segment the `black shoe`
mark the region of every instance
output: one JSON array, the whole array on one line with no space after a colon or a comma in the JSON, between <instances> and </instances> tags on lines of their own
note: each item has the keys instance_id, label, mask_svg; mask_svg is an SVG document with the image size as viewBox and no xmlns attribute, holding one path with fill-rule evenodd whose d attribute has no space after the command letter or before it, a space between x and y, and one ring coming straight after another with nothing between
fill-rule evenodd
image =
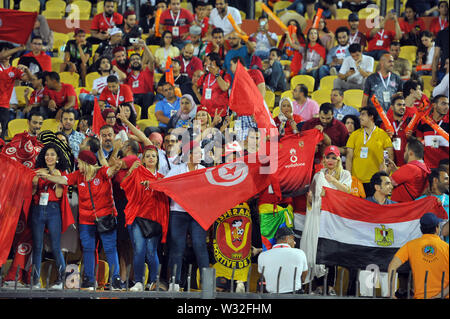
<instances>
[{"instance_id":1,"label":"black shoe","mask_svg":"<svg viewBox=\"0 0 450 319\"><path fill-rule=\"evenodd\" d=\"M94 291L95 287L95 283L87 281L88 280L84 280L81 285L81 289L84 290Z\"/></svg>"},{"instance_id":2,"label":"black shoe","mask_svg":"<svg viewBox=\"0 0 450 319\"><path fill-rule=\"evenodd\" d=\"M124 286L120 278L121 277L114 277L116 278L112 279L111 287L113 291L118 291L122 290Z\"/></svg>"}]
</instances>

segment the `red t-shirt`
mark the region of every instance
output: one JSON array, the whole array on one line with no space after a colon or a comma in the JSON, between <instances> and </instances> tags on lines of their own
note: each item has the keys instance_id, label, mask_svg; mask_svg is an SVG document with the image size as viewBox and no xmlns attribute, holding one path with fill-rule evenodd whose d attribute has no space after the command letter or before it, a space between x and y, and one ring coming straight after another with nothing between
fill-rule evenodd
<instances>
[{"instance_id":1,"label":"red t-shirt","mask_svg":"<svg viewBox=\"0 0 450 319\"><path fill-rule=\"evenodd\" d=\"M100 96L99 100L107 102L110 105L114 107L118 107L119 105L127 102L132 103L134 99L133 97L133 93L130 87L126 84L120 84L118 94L114 94L107 88L109 87L105 87Z\"/></svg>"},{"instance_id":2,"label":"red t-shirt","mask_svg":"<svg viewBox=\"0 0 450 319\"><path fill-rule=\"evenodd\" d=\"M138 157L134 155L130 155L123 158L121 160L125 162L127 168L126 169L122 169L117 172L113 179L113 192L115 200L119 199L126 200L126 197L124 192L122 188L121 190L120 184L128 172L130 167L134 164L135 161L139 161Z\"/></svg>"},{"instance_id":3,"label":"red t-shirt","mask_svg":"<svg viewBox=\"0 0 450 319\"><path fill-rule=\"evenodd\" d=\"M44 88L43 96L48 96L50 99L55 101L58 108L62 107L67 103L69 95L70 96L75 96L75 102L74 109L78 109L78 101L77 96L75 90L71 84L61 83L61 87L60 91L58 91L52 90L47 87Z\"/></svg>"},{"instance_id":4,"label":"red t-shirt","mask_svg":"<svg viewBox=\"0 0 450 319\"><path fill-rule=\"evenodd\" d=\"M125 83L131 88L133 94L141 94L155 91L153 89L154 82L153 79L153 72L147 67L136 76L132 73L127 74L127 78Z\"/></svg>"},{"instance_id":5,"label":"red t-shirt","mask_svg":"<svg viewBox=\"0 0 450 319\"><path fill-rule=\"evenodd\" d=\"M395 187L393 188L391 199L396 202L403 202L412 201L421 196L428 184L427 177L430 172L429 168L425 164L418 161L413 161L409 163L402 166L391 175L391 179Z\"/></svg>"},{"instance_id":6,"label":"red t-shirt","mask_svg":"<svg viewBox=\"0 0 450 319\"><path fill-rule=\"evenodd\" d=\"M368 46L367 51L382 50L389 51L390 44L394 39L396 34L392 31L388 31L384 29L383 30L378 32L372 37L370 37L370 31L368 32L366 36L368 40Z\"/></svg>"},{"instance_id":7,"label":"red t-shirt","mask_svg":"<svg viewBox=\"0 0 450 319\"><path fill-rule=\"evenodd\" d=\"M132 70L130 66L129 67L129 63L124 67L118 64L116 60L112 60L111 64L113 65L111 66L117 66L117 68L123 72L128 76L128 74L132 72Z\"/></svg>"},{"instance_id":8,"label":"red t-shirt","mask_svg":"<svg viewBox=\"0 0 450 319\"><path fill-rule=\"evenodd\" d=\"M412 31L416 26L419 26L421 31L427 30L426 29L425 24L422 18L419 18L416 20L411 24L404 20L405 19L400 19L399 22L400 28L403 33L408 33Z\"/></svg>"},{"instance_id":9,"label":"red t-shirt","mask_svg":"<svg viewBox=\"0 0 450 319\"><path fill-rule=\"evenodd\" d=\"M112 17L108 18L106 16L104 13L100 13L94 16L92 20L91 26L91 30L95 30L101 32L107 32L108 30L109 29L119 25L123 24L123 17L120 13L114 12Z\"/></svg>"},{"instance_id":10,"label":"red t-shirt","mask_svg":"<svg viewBox=\"0 0 450 319\"><path fill-rule=\"evenodd\" d=\"M109 167L102 167L97 172L93 180L89 182L91 186L91 191L95 206L96 214L99 217L113 213L117 215L113 199L112 186L111 180L107 174ZM78 189L79 203L79 220L80 224L94 224L95 216L92 206L88 184L85 179L84 175L78 170L66 176L68 185L77 185Z\"/></svg>"},{"instance_id":11,"label":"red t-shirt","mask_svg":"<svg viewBox=\"0 0 450 319\"><path fill-rule=\"evenodd\" d=\"M258 85L261 83L265 83L264 77L261 71L256 69L250 69L249 68L248 73L256 85Z\"/></svg>"},{"instance_id":12,"label":"red t-shirt","mask_svg":"<svg viewBox=\"0 0 450 319\"><path fill-rule=\"evenodd\" d=\"M38 180L37 190L34 196L33 195L33 200L35 205L39 205L39 204L41 193L49 193L48 202L60 202L61 200L62 199L57 197L55 192L56 188L56 184L53 183L42 179Z\"/></svg>"},{"instance_id":13,"label":"red t-shirt","mask_svg":"<svg viewBox=\"0 0 450 319\"><path fill-rule=\"evenodd\" d=\"M223 46L219 48L219 52L218 53L222 60L224 60L225 56L230 49L230 45L228 40L225 40ZM213 52L213 43L209 41L205 49L205 53L206 55L212 52Z\"/></svg>"},{"instance_id":14,"label":"red t-shirt","mask_svg":"<svg viewBox=\"0 0 450 319\"><path fill-rule=\"evenodd\" d=\"M45 87L44 87L40 90L35 90L30 94L29 103L28 105L31 105L41 103L42 99L43 99Z\"/></svg>"},{"instance_id":15,"label":"red t-shirt","mask_svg":"<svg viewBox=\"0 0 450 319\"><path fill-rule=\"evenodd\" d=\"M44 52L42 50L41 53L39 55L35 56L32 51L24 55L24 57L34 57L36 60L40 65L43 71L51 72L52 70L51 57Z\"/></svg>"},{"instance_id":16,"label":"red t-shirt","mask_svg":"<svg viewBox=\"0 0 450 319\"><path fill-rule=\"evenodd\" d=\"M293 130L291 124L287 121L284 128L284 135L288 135L293 134ZM293 119L297 124L303 121L302 117L300 115L294 114L293 115ZM278 117L274 117L274 121L278 129L280 130L281 124L281 122Z\"/></svg>"},{"instance_id":17,"label":"red t-shirt","mask_svg":"<svg viewBox=\"0 0 450 319\"><path fill-rule=\"evenodd\" d=\"M414 114L407 111L415 107L407 107L404 116L400 122L394 120L392 107L390 108L386 114L387 117L394 129L394 132L397 128L397 130L392 138L394 146L394 158L395 164L399 167L405 164L404 157L404 153L406 148L407 140L405 130ZM397 143L399 143L393 139L400 138L400 142L398 146ZM380 127L384 130L386 130L383 122Z\"/></svg>"},{"instance_id":18,"label":"red t-shirt","mask_svg":"<svg viewBox=\"0 0 450 319\"><path fill-rule=\"evenodd\" d=\"M445 28L449 26L449 24L448 20L441 20L441 18L440 17L436 17L431 20L429 30L435 35L437 35L438 32L445 29Z\"/></svg>"},{"instance_id":19,"label":"red t-shirt","mask_svg":"<svg viewBox=\"0 0 450 319\"><path fill-rule=\"evenodd\" d=\"M5 68L0 64L0 107L5 108L10 108L10 101L15 81L20 79L24 73L22 71L12 66ZM4 131L7 128L3 128Z\"/></svg>"},{"instance_id":20,"label":"red t-shirt","mask_svg":"<svg viewBox=\"0 0 450 319\"><path fill-rule=\"evenodd\" d=\"M202 98L201 101L201 105L208 107L208 112L213 118L217 108L220 114L221 110L224 117L228 105L229 99L228 95L228 91L222 91L217 82L217 80L213 74L207 73L202 76L198 81L197 86L203 88ZM231 76L228 74L222 71L221 74L223 78L226 82L231 83ZM207 95L211 92L210 96Z\"/></svg>"},{"instance_id":21,"label":"red t-shirt","mask_svg":"<svg viewBox=\"0 0 450 319\"><path fill-rule=\"evenodd\" d=\"M199 70L203 70L203 64L201 60L197 57L193 56L190 61L185 61L182 55L179 56L175 58L181 62L180 66L181 68L180 73L185 74L191 79L195 71Z\"/></svg>"},{"instance_id":22,"label":"red t-shirt","mask_svg":"<svg viewBox=\"0 0 450 319\"><path fill-rule=\"evenodd\" d=\"M191 24L194 20L192 13L186 9L181 8L179 12L175 14L169 9L165 10L161 15L160 20L161 25L165 26L165 30L169 30L172 34L174 39L178 39L184 34L189 33L189 29ZM173 31L174 27L178 27L178 35Z\"/></svg>"}]
</instances>

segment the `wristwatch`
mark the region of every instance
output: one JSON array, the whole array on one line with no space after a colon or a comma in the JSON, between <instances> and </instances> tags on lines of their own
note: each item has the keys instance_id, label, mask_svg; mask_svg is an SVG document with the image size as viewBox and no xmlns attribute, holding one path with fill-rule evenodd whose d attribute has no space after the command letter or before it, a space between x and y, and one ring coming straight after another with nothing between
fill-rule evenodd
<instances>
[{"instance_id":1,"label":"wristwatch","mask_svg":"<svg viewBox=\"0 0 450 319\"><path fill-rule=\"evenodd\" d=\"M216 74L215 73L215 78L218 78L220 76L220 72Z\"/></svg>"}]
</instances>

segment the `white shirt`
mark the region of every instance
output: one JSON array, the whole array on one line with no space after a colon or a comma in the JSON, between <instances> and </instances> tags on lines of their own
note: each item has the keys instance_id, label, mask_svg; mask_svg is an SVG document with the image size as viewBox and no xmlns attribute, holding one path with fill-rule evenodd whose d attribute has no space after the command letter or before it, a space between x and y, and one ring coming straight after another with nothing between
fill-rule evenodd
<instances>
[{"instance_id":1,"label":"white shirt","mask_svg":"<svg viewBox=\"0 0 450 319\"><path fill-rule=\"evenodd\" d=\"M268 32L267 35L266 35L261 32L259 32L252 35L256 37L256 51L270 51L271 47L270 43L268 38L270 37L275 41L279 40L276 33Z\"/></svg>"},{"instance_id":2,"label":"white shirt","mask_svg":"<svg viewBox=\"0 0 450 319\"><path fill-rule=\"evenodd\" d=\"M438 85L433 89L432 96L434 97L438 95L442 94L448 97L449 97L449 73L447 73Z\"/></svg>"},{"instance_id":3,"label":"white shirt","mask_svg":"<svg viewBox=\"0 0 450 319\"><path fill-rule=\"evenodd\" d=\"M279 286L279 293L287 293L293 291L294 276L295 268L297 267L295 282L295 290L301 289L302 285L301 276L303 272L308 270L307 261L305 254L301 249L293 248L286 244L276 244L269 250L261 253L258 258L258 270L260 274L264 266L264 271L263 275L266 282L266 288L269 293L277 293L277 286L278 274L280 267L282 267L280 275Z\"/></svg>"},{"instance_id":4,"label":"white shirt","mask_svg":"<svg viewBox=\"0 0 450 319\"><path fill-rule=\"evenodd\" d=\"M351 69L349 68L353 68L355 69L355 73L348 78L347 80L352 81L350 82L362 84L364 80L363 76L361 75L356 66L355 60L350 56L348 56L344 58L341 68L339 72L341 74L345 74ZM365 71L366 72L373 73L374 61L375 60L371 57L363 54L362 56L362 60L360 65L361 69Z\"/></svg>"},{"instance_id":5,"label":"white shirt","mask_svg":"<svg viewBox=\"0 0 450 319\"><path fill-rule=\"evenodd\" d=\"M218 12L217 8L214 8L211 12L209 19L209 24L212 25L217 28L221 28L224 32L225 36L234 31L234 29L227 17L229 13L230 14L231 14L237 25L243 24L242 23L241 15L239 10L233 7L228 6L228 10L227 13L223 19L221 17Z\"/></svg>"},{"instance_id":6,"label":"white shirt","mask_svg":"<svg viewBox=\"0 0 450 319\"><path fill-rule=\"evenodd\" d=\"M188 166L187 163L183 163L176 165L175 166L172 162L171 164L171 168L170 170L165 177L165 178L178 175L189 172ZM170 203L170 211L173 211L186 212L186 210L173 200L171 198ZM206 167L199 164L198 163L197 169L201 169Z\"/></svg>"}]
</instances>

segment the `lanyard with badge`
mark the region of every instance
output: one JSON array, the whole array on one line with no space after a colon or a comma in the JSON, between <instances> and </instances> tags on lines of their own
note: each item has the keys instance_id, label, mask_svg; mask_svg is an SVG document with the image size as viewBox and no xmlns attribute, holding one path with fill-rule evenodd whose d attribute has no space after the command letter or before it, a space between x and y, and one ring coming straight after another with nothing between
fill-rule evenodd
<instances>
[{"instance_id":1,"label":"lanyard with badge","mask_svg":"<svg viewBox=\"0 0 450 319\"><path fill-rule=\"evenodd\" d=\"M368 147L365 146L370 139L372 135L376 128L376 126L375 125L373 129L371 132L368 136L366 136L367 134L365 130L366 129L363 129L364 135L364 147L361 147L360 156L360 158L364 159L368 158L368 151L369 151Z\"/></svg>"},{"instance_id":2,"label":"lanyard with badge","mask_svg":"<svg viewBox=\"0 0 450 319\"><path fill-rule=\"evenodd\" d=\"M174 22L174 25L172 29L172 33L174 37L178 37L179 35L179 27L177 25L178 21L180 16L181 10L179 10L176 19L174 18L173 13L174 12L170 11L171 17Z\"/></svg>"},{"instance_id":3,"label":"lanyard with badge","mask_svg":"<svg viewBox=\"0 0 450 319\"><path fill-rule=\"evenodd\" d=\"M114 15L108 20L110 21L108 21L104 12L103 13L103 17L105 22L108 26L109 27L108 31L115 26L114 19Z\"/></svg>"},{"instance_id":4,"label":"lanyard with badge","mask_svg":"<svg viewBox=\"0 0 450 319\"><path fill-rule=\"evenodd\" d=\"M435 135L432 137L432 142L431 140L432 144L431 147L436 149L439 148L440 144L440 140L439 142L440 136L435 134L438 134L437 133L435 129L434 131ZM442 126L441 125L443 121L442 119L438 124L438 126Z\"/></svg>"},{"instance_id":5,"label":"lanyard with badge","mask_svg":"<svg viewBox=\"0 0 450 319\"><path fill-rule=\"evenodd\" d=\"M132 88L138 88L139 86L139 81L138 79L140 75L140 71L137 75L136 77L134 74L130 74L133 79L132 84Z\"/></svg>"},{"instance_id":6,"label":"lanyard with badge","mask_svg":"<svg viewBox=\"0 0 450 319\"><path fill-rule=\"evenodd\" d=\"M48 205L49 195L48 191L48 186L45 186L45 189L43 193L40 193L39 205L43 206L47 206Z\"/></svg>"},{"instance_id":7,"label":"lanyard with badge","mask_svg":"<svg viewBox=\"0 0 450 319\"><path fill-rule=\"evenodd\" d=\"M446 20L442 20L439 16L439 20L440 30L444 30L445 28ZM440 22L443 21L443 23Z\"/></svg>"},{"instance_id":8,"label":"lanyard with badge","mask_svg":"<svg viewBox=\"0 0 450 319\"><path fill-rule=\"evenodd\" d=\"M384 28L382 32L377 32L378 35L380 35L380 39L376 41L376 46L381 47L383 46L384 40L383 40L385 29L384 31Z\"/></svg>"},{"instance_id":9,"label":"lanyard with badge","mask_svg":"<svg viewBox=\"0 0 450 319\"><path fill-rule=\"evenodd\" d=\"M112 95L115 100L115 105L113 106L118 107L119 105L120 90L120 86L119 86L117 94L117 96L116 96L111 92Z\"/></svg>"},{"instance_id":10,"label":"lanyard with badge","mask_svg":"<svg viewBox=\"0 0 450 319\"><path fill-rule=\"evenodd\" d=\"M401 139L398 135L398 131L399 131L404 122L403 120L399 122L398 127L395 120L393 123L393 126L395 133L394 137L395 136L392 140L392 143L395 151L400 151L401 149Z\"/></svg>"},{"instance_id":11,"label":"lanyard with badge","mask_svg":"<svg viewBox=\"0 0 450 319\"><path fill-rule=\"evenodd\" d=\"M390 103L390 97L391 99L390 93L388 87L390 82L391 72L389 72L389 74L386 80L386 82L384 79L381 73L379 71L378 73L385 89L385 91L383 91L383 102L386 103Z\"/></svg>"},{"instance_id":12,"label":"lanyard with badge","mask_svg":"<svg viewBox=\"0 0 450 319\"><path fill-rule=\"evenodd\" d=\"M356 40L358 36L359 31L358 33L358 30L352 38L351 37L349 43L351 44L355 43Z\"/></svg>"},{"instance_id":13,"label":"lanyard with badge","mask_svg":"<svg viewBox=\"0 0 450 319\"><path fill-rule=\"evenodd\" d=\"M215 78L213 82L212 83L210 82L211 74L211 72L208 77L208 81L207 88L205 90L205 99L210 100L212 97L212 88L211 88L215 83L217 79Z\"/></svg>"}]
</instances>

